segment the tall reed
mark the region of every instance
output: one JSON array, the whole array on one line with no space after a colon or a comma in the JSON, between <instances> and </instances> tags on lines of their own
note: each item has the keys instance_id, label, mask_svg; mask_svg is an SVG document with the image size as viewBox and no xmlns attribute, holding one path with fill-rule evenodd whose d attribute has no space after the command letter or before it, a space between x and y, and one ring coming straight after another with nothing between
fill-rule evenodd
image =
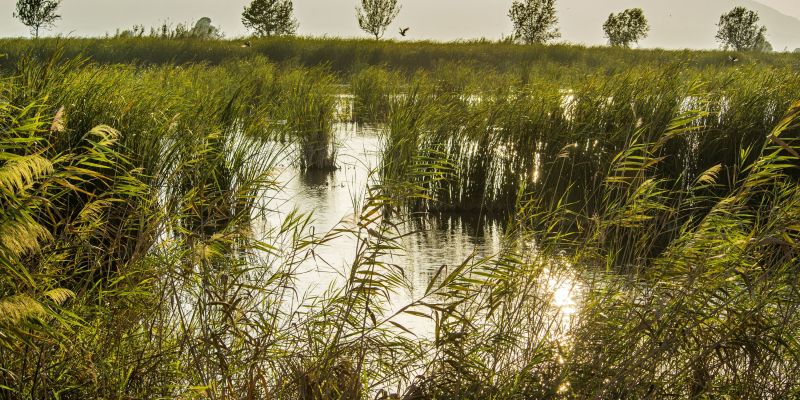
<instances>
[{"instance_id":1,"label":"tall reed","mask_svg":"<svg viewBox=\"0 0 800 400\"><path fill-rule=\"evenodd\" d=\"M332 125L334 120L336 107L332 77L320 69L308 70L304 69L290 70L281 76L278 84L281 88L279 97L276 102L277 114L280 118L285 119L285 127L292 138L296 139L299 149L299 162L301 169L328 170L336 169L336 154L335 139Z\"/></svg>"},{"instance_id":2,"label":"tall reed","mask_svg":"<svg viewBox=\"0 0 800 400\"><path fill-rule=\"evenodd\" d=\"M442 43L426 41L378 41L362 39L292 37L248 38L252 46L246 47L241 39L221 40L146 38L41 38L36 41L18 38L0 40L0 48L7 57L0 59L0 67L13 66L22 55L32 52L42 58L47 58L59 48L63 48L68 59L83 55L98 63L159 65L168 64L222 64L231 60L245 60L257 54L278 63L292 63L307 67L328 66L337 73L350 74L370 66L389 65L410 75L419 69L433 70L442 65L468 66L475 71L485 72L491 70L560 79L575 78L594 73L619 73L634 67L658 67L671 64L677 60L687 60L689 69L698 70L708 68L733 69L745 64L773 67L796 68L799 64L797 54L751 52L737 53L738 63L732 63L729 59L730 52L715 50L702 51L650 49L629 49L561 44L545 46L534 46L484 40Z\"/></svg>"},{"instance_id":3,"label":"tall reed","mask_svg":"<svg viewBox=\"0 0 800 400\"><path fill-rule=\"evenodd\" d=\"M385 122L394 97L401 95L401 89L400 85L401 79L396 72L383 68L375 67L371 67L362 70L353 75L350 79L350 92L354 97L354 121L363 123L378 122Z\"/></svg>"},{"instance_id":4,"label":"tall reed","mask_svg":"<svg viewBox=\"0 0 800 400\"><path fill-rule=\"evenodd\" d=\"M405 76L405 93L389 97L383 159L355 212L327 233L310 230L311 216L291 211L274 223L275 172L295 140L304 152L299 161L307 168L333 166L334 76L323 70L274 65L257 57L215 65L116 66L55 59L22 59L0 82L0 393L0 398L376 398L791 398L800 393L798 295L796 280L800 200L797 183L800 86L795 72L771 68L695 71L643 67L620 73L604 71L564 84L537 75L495 74L487 86L466 67L447 80L446 67ZM500 213L508 221L500 253L433 268L426 285L400 305L394 295L418 283L398 261L414 212ZM322 267L319 249L350 238L353 260L342 268L340 283L319 294L301 292L307 266ZM580 56L579 48L551 49L566 58ZM386 86L378 83L361 96L380 95ZM294 38L261 44L287 47ZM291 143L273 140L278 128Z\"/></svg>"}]
</instances>

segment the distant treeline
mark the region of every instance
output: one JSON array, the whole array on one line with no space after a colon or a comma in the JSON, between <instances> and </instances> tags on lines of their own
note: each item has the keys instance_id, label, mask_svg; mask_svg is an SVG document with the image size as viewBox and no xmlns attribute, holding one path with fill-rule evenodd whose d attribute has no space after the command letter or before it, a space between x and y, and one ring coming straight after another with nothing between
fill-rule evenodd
<instances>
[{"instance_id":1,"label":"distant treeline","mask_svg":"<svg viewBox=\"0 0 800 400\"><path fill-rule=\"evenodd\" d=\"M159 38L138 37L134 38L38 39L0 39L0 68L7 69L24 55L45 58L61 48L67 59L82 56L98 63L111 64L179 64L198 63L219 64L233 60L249 58L255 55L265 56L274 62L306 66L327 66L335 72L355 72L367 66L382 65L409 72L432 69L448 64L507 72L525 71L533 68L556 77L591 71L619 72L635 66L658 66L682 63L688 68L699 69L736 66L755 63L766 66L800 68L800 57L796 54L782 54L751 52L742 53L733 58L729 52L684 50L632 50L623 48L589 47L574 45L523 45L485 41L443 43L437 42L403 42L329 38L276 37L250 40L246 42L234 40L209 41L199 40L172 40Z\"/></svg>"}]
</instances>

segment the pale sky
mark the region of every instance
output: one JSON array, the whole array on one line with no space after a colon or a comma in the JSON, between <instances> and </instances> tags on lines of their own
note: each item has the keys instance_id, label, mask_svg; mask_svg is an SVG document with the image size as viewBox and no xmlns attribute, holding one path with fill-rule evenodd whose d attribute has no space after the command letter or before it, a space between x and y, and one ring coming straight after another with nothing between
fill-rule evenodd
<instances>
[{"instance_id":1,"label":"pale sky","mask_svg":"<svg viewBox=\"0 0 800 400\"><path fill-rule=\"evenodd\" d=\"M191 22L207 15L229 37L239 37L248 34L241 23L241 12L248 0L63 0L60 12L62 19L48 35L85 36L101 36L107 33L112 34L119 28L125 29L137 24L156 26L165 20L172 23ZM511 25L506 14L513 0L401 0L402 8L400 15L387 32L387 38L398 38L397 28L409 26L409 40L437 40L444 41L481 38L498 39L511 33ZM649 15L653 29L650 38L642 42L642 47L691 47L696 48L713 47L713 30L720 13L715 9L700 20L710 33L703 31L702 40L693 41L691 35L680 39L681 30L672 31L677 24L665 18L672 18L672 6L682 1L697 4L726 3L746 3L750 0L560 0L558 4L562 37L563 41L587 44L604 44L600 27L606 16L623 8L641 5L648 14L648 7L663 15ZM300 24L298 34L314 36L368 37L358 29L354 13L358 0L294 0L296 17ZM27 36L28 30L12 17L15 0L0 0L0 37ZM760 0L763 4L789 16L800 18L800 0ZM800 42L782 38L775 43L777 49L796 45L800 48Z\"/></svg>"}]
</instances>

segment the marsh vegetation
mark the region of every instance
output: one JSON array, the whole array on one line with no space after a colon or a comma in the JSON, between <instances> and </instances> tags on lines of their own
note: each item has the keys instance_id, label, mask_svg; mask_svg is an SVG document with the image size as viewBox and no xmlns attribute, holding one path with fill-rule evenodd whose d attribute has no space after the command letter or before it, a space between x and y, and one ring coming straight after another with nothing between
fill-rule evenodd
<instances>
[{"instance_id":1,"label":"marsh vegetation","mask_svg":"<svg viewBox=\"0 0 800 400\"><path fill-rule=\"evenodd\" d=\"M797 55L747 54L734 66L723 52L688 53L552 46L541 49L497 44L485 53L467 56L484 44L405 44L279 38L254 42L250 50L218 43L138 39L39 41L4 40L0 103L0 398L252 398L304 399L715 398L789 398L800 395L800 291L798 285L800 82Z\"/></svg>"}]
</instances>

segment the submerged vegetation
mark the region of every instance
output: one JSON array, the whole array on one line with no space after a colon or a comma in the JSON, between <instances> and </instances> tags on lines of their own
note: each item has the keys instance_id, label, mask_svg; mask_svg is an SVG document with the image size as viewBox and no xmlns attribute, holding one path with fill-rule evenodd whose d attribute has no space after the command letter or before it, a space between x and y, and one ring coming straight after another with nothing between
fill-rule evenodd
<instances>
[{"instance_id":1,"label":"submerged vegetation","mask_svg":"<svg viewBox=\"0 0 800 400\"><path fill-rule=\"evenodd\" d=\"M279 56L272 60L206 41L198 58L181 59L200 43L68 40L64 53L47 48L54 43L10 41L0 88L0 398L206 398L353 399L664 398L790 398L800 395L800 291L798 287L800 82L793 55L756 55L737 65L725 64L724 53L692 53L692 60L657 68L653 63L668 52L547 47L540 62L510 46L496 50L513 54L488 70L482 63L496 55L476 55L473 63L456 63L473 44L421 44L416 57L405 44L333 41L329 51L314 40L280 39L253 43L254 49ZM380 163L350 216L327 233L309 230L313 215L289 212L274 220L280 165L293 164L301 171L337 168L335 123L370 123L381 130ZM492 214L505 222L504 241L497 255L468 257L459 265L440 265L408 302L397 304L396 295L415 284L399 259L412 217L461 214ZM352 240L352 259L337 268L342 278L322 293L303 292L304 266L325 264L318 251L343 236ZM155 51L139 65L115 64L138 58L133 46L186 46L170 58ZM323 52L362 46L376 58L351 60ZM568 308L561 304L565 281L582 294ZM416 58L441 49L447 54L412 69ZM352 113L339 112L339 102L352 98ZM72 57L81 45L90 59ZM575 68L548 74L577 59Z\"/></svg>"}]
</instances>

